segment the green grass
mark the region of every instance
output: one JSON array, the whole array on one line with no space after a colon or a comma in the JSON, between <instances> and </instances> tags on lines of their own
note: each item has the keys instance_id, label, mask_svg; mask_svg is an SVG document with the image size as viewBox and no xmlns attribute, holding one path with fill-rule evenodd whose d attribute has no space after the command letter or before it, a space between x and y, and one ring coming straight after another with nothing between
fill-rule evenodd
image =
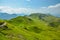
<instances>
[{"instance_id":1,"label":"green grass","mask_svg":"<svg viewBox=\"0 0 60 40\"><path fill-rule=\"evenodd\" d=\"M59 22L57 22L59 19L58 18L56 19L55 17L54 18L49 17L50 19L47 20L48 21L48 23L42 20L34 17L21 16L14 18L10 20L0 20L0 24L1 22L6 22L7 23L3 28L0 28L0 40L60 40L60 25L59 25L60 23ZM54 27L49 24L51 22L49 22L51 19L55 19L55 21L52 22L55 26ZM6 26L7 28L5 28ZM46 18L47 19L47 17ZM48 20L49 20L49 21ZM55 27L56 26L56 27Z\"/></svg>"}]
</instances>

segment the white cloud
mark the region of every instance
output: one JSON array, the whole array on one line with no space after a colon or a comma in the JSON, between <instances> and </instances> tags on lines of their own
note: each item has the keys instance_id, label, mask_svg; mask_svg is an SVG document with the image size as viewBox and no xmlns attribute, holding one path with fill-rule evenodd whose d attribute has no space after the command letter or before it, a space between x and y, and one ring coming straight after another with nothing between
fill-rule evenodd
<instances>
[{"instance_id":1,"label":"white cloud","mask_svg":"<svg viewBox=\"0 0 60 40\"><path fill-rule=\"evenodd\" d=\"M47 7L49 8L53 8L60 7L60 3L55 5L49 6Z\"/></svg>"},{"instance_id":2,"label":"white cloud","mask_svg":"<svg viewBox=\"0 0 60 40\"><path fill-rule=\"evenodd\" d=\"M30 13L28 14L33 13L53 13L51 14L58 13L56 14L60 13L60 2L59 4L53 5L46 7L41 7L37 9L27 8L15 8L4 6L0 6L0 12L5 12L11 14L15 13L16 14L23 13L27 14Z\"/></svg>"},{"instance_id":3,"label":"white cloud","mask_svg":"<svg viewBox=\"0 0 60 40\"><path fill-rule=\"evenodd\" d=\"M60 14L60 4L55 4L57 5L49 6L48 8L49 12L53 14L56 13L56 14Z\"/></svg>"},{"instance_id":4,"label":"white cloud","mask_svg":"<svg viewBox=\"0 0 60 40\"><path fill-rule=\"evenodd\" d=\"M5 6L0 6L0 12L5 12L11 14L18 14L23 13L28 14L29 12L29 14L36 11L34 10L36 9L26 8L13 8Z\"/></svg>"},{"instance_id":5,"label":"white cloud","mask_svg":"<svg viewBox=\"0 0 60 40\"><path fill-rule=\"evenodd\" d=\"M17 14L20 13L28 13L28 10L30 9L26 8L13 8L4 6L0 6L0 12L5 12L10 14L17 13Z\"/></svg>"},{"instance_id":6,"label":"white cloud","mask_svg":"<svg viewBox=\"0 0 60 40\"><path fill-rule=\"evenodd\" d=\"M53 5L51 5L47 7L42 7L37 11L44 13L48 13L55 14L53 13L58 14L60 14L60 2L59 4Z\"/></svg>"}]
</instances>

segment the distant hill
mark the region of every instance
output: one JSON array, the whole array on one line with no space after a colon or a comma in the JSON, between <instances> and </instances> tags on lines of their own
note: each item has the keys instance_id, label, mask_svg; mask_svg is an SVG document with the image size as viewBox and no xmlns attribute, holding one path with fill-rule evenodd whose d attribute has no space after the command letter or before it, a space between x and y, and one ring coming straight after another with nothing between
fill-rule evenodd
<instances>
[{"instance_id":1,"label":"distant hill","mask_svg":"<svg viewBox=\"0 0 60 40\"><path fill-rule=\"evenodd\" d=\"M5 13L0 13L0 19L9 19L14 18L18 15L15 14L11 14Z\"/></svg>"},{"instance_id":2,"label":"distant hill","mask_svg":"<svg viewBox=\"0 0 60 40\"><path fill-rule=\"evenodd\" d=\"M56 26L58 23L60 26L60 18L49 14L45 14L37 13L33 13L35 14L31 14L30 17L36 19L44 21L50 25L50 24L54 24L52 25L51 26L55 25ZM55 24L56 22L57 24Z\"/></svg>"}]
</instances>

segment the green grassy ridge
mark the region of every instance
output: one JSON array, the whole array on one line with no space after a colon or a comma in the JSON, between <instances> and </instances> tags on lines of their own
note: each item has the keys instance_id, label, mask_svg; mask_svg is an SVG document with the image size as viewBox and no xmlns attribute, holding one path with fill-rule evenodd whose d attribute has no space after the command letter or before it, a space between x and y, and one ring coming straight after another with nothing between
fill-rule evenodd
<instances>
[{"instance_id":1,"label":"green grassy ridge","mask_svg":"<svg viewBox=\"0 0 60 40\"><path fill-rule=\"evenodd\" d=\"M29 16L35 19L41 20L45 22L49 25L55 27L60 26L60 18L59 17L55 17L55 16L49 14L45 14L35 13L36 14L32 14Z\"/></svg>"},{"instance_id":2,"label":"green grassy ridge","mask_svg":"<svg viewBox=\"0 0 60 40\"><path fill-rule=\"evenodd\" d=\"M26 37L26 40L30 40L35 38L32 38L33 36L32 36L32 33L29 33L25 31L23 29L14 26L15 26L8 23L7 26L10 26L8 27L10 30L2 30L2 32L7 35L4 35L8 37L8 36L12 36L11 38L9 38L11 40L12 39L12 40L18 40L19 39L20 40L17 36L21 35L21 36L25 38ZM12 38L12 37L15 37L15 38ZM22 37L21 40L23 40ZM12 36L13 34L14 36ZM22 36L23 34L24 36ZM31 34L31 35L28 34ZM26 36L24 37L24 36ZM30 36L31 36L31 37ZM28 38L27 37L28 37ZM6 39L7 40L7 39Z\"/></svg>"},{"instance_id":3,"label":"green grassy ridge","mask_svg":"<svg viewBox=\"0 0 60 40\"><path fill-rule=\"evenodd\" d=\"M6 27L8 28L3 27L5 28L0 28L0 40L60 40L60 26L58 27L53 27L48 25L48 23L46 23L46 22L41 20L40 18L39 20L37 16L37 18L35 17L36 18L25 16L20 16L15 18L14 18L10 20L0 20L0 22L6 22L7 23ZM54 18L56 21L55 22L59 19ZM58 25L60 24L56 23L54 23ZM51 18L51 17L50 16L50 18Z\"/></svg>"}]
</instances>

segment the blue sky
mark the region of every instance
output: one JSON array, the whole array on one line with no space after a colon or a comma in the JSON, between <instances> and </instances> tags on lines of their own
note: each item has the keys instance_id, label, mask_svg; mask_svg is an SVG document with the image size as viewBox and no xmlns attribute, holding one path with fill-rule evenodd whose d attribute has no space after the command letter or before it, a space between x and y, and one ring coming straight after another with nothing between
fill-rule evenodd
<instances>
[{"instance_id":1,"label":"blue sky","mask_svg":"<svg viewBox=\"0 0 60 40\"><path fill-rule=\"evenodd\" d=\"M0 0L0 12L6 12L11 14L14 13L18 13L16 14L20 13L24 13L26 14L31 13L35 13L33 12L38 13L47 13L56 14L60 14L60 0Z\"/></svg>"},{"instance_id":2,"label":"blue sky","mask_svg":"<svg viewBox=\"0 0 60 40\"><path fill-rule=\"evenodd\" d=\"M15 8L25 7L26 9L27 7L34 8L45 7L50 5L54 5L60 3L60 0L0 0L0 6L9 6Z\"/></svg>"}]
</instances>

